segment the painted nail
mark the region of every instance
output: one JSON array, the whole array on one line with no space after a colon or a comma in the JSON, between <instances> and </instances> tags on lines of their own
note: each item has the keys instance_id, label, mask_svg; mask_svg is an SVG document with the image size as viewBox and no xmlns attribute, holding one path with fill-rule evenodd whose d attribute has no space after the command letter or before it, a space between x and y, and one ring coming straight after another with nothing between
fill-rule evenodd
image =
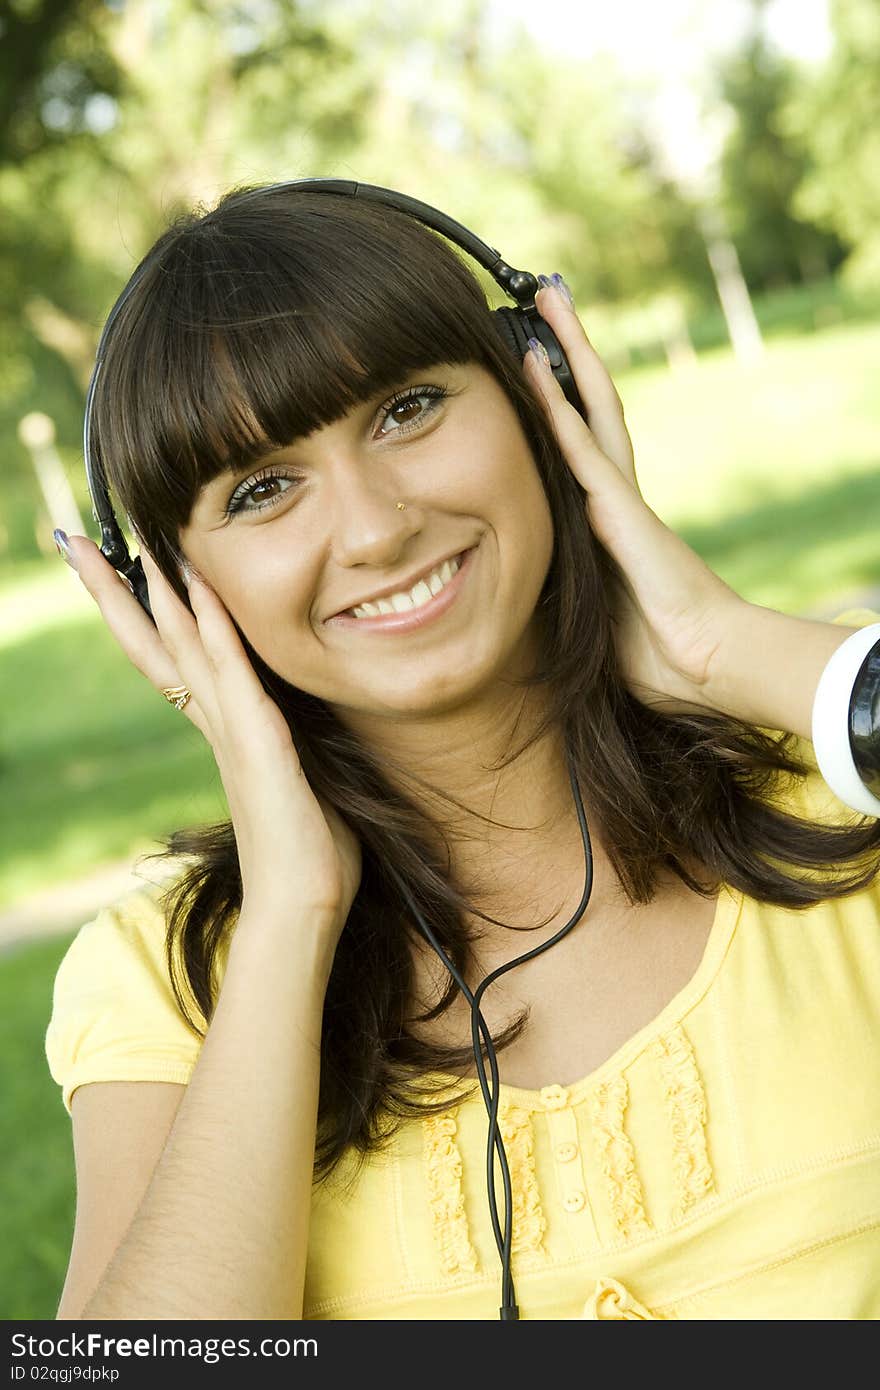
<instances>
[{"instance_id":1,"label":"painted nail","mask_svg":"<svg viewBox=\"0 0 880 1390\"><path fill-rule=\"evenodd\" d=\"M68 542L68 536L62 529L56 528L53 532L53 537L58 552L69 566L78 572L76 560Z\"/></svg>"},{"instance_id":2,"label":"painted nail","mask_svg":"<svg viewBox=\"0 0 880 1390\"><path fill-rule=\"evenodd\" d=\"M574 298L569 288L560 273L554 273L551 277L540 273L537 277L540 289L549 289L557 293L570 308L574 309Z\"/></svg>"},{"instance_id":3,"label":"painted nail","mask_svg":"<svg viewBox=\"0 0 880 1390\"><path fill-rule=\"evenodd\" d=\"M575 304L574 297L568 285L560 273L556 272L551 277L552 282L566 300L570 308L575 309Z\"/></svg>"},{"instance_id":4,"label":"painted nail","mask_svg":"<svg viewBox=\"0 0 880 1390\"><path fill-rule=\"evenodd\" d=\"M549 356L543 344L535 337L528 338L529 349L533 354L541 368L546 371L551 371L551 364Z\"/></svg>"}]
</instances>

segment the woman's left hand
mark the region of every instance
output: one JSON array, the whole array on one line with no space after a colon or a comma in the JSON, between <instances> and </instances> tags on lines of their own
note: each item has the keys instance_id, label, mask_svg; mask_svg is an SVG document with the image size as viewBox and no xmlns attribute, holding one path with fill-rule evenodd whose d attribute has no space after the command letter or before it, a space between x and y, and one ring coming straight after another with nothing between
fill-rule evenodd
<instances>
[{"instance_id":1,"label":"woman's left hand","mask_svg":"<svg viewBox=\"0 0 880 1390\"><path fill-rule=\"evenodd\" d=\"M549 368L534 351L527 352L523 370L545 407L568 466L587 494L590 527L622 571L624 585L613 601L616 649L621 673L630 692L643 703L669 713L707 707L713 667L733 617L748 605L678 536L666 526L643 499L636 476L632 445L625 423L621 400L605 367L589 341L564 289L551 282L536 293L536 307L554 332L566 356L589 417L589 425L567 399Z\"/></svg>"}]
</instances>

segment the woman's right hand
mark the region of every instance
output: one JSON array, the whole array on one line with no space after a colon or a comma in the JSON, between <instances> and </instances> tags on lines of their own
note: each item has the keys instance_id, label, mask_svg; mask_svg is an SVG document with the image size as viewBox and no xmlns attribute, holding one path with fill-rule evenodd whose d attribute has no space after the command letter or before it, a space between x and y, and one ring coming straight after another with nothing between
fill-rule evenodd
<instances>
[{"instance_id":1,"label":"woman's right hand","mask_svg":"<svg viewBox=\"0 0 880 1390\"><path fill-rule=\"evenodd\" d=\"M143 545L140 549L155 625L143 610L128 585L89 538L77 536L68 539L80 579L97 604L104 619L126 656L160 694L163 689L184 684L192 694L182 712L200 730L212 749L224 785L238 849L244 907L286 913L291 907L316 909L316 919L330 923L339 937L362 878L361 842L333 807L314 794L304 775L286 720L262 687L225 606L211 586L194 573L188 590L192 613L175 593Z\"/></svg>"}]
</instances>

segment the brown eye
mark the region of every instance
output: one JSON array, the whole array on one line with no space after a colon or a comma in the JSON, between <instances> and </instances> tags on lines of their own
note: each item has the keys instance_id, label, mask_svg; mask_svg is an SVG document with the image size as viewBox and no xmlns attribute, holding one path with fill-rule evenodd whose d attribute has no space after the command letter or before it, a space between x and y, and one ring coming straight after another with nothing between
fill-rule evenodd
<instances>
[{"instance_id":1,"label":"brown eye","mask_svg":"<svg viewBox=\"0 0 880 1390\"><path fill-rule=\"evenodd\" d=\"M237 513L255 512L269 508L283 499L294 485L301 480L295 475L281 474L268 471L249 480L238 488L232 496L226 509L227 516ZM289 484L280 491L267 494L262 490L273 484Z\"/></svg>"},{"instance_id":2,"label":"brown eye","mask_svg":"<svg viewBox=\"0 0 880 1390\"><path fill-rule=\"evenodd\" d=\"M379 435L403 434L420 425L430 416L434 414L440 403L448 394L445 388L434 386L424 386L410 389L397 395L384 407L383 414L385 422L390 420L394 422L391 428L382 428Z\"/></svg>"},{"instance_id":3,"label":"brown eye","mask_svg":"<svg viewBox=\"0 0 880 1390\"><path fill-rule=\"evenodd\" d=\"M416 398L411 398L394 407L390 413L400 424L406 424L414 418L418 417L422 410L421 405L416 409L418 403Z\"/></svg>"}]
</instances>

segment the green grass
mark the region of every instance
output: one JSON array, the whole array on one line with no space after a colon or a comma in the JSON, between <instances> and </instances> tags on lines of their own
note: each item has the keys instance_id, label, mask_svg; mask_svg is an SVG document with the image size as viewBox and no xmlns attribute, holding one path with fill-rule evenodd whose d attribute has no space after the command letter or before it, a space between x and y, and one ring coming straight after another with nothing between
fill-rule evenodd
<instances>
[{"instance_id":1,"label":"green grass","mask_svg":"<svg viewBox=\"0 0 880 1390\"><path fill-rule=\"evenodd\" d=\"M54 569L0 596L0 605L28 609L31 588L41 594L54 586L62 602L74 587L78 603L55 623L45 611L32 631L20 630L0 642L0 661L12 678L4 682L4 717L0 755L4 820L0 861L0 909L36 889L82 873L104 861L158 847L158 837L177 826L224 816L222 790L210 750L194 728L165 703L125 658L91 600L71 571L59 564L60 574Z\"/></svg>"},{"instance_id":2,"label":"green grass","mask_svg":"<svg viewBox=\"0 0 880 1390\"><path fill-rule=\"evenodd\" d=\"M803 495L805 489L839 481L850 472L875 469L880 465L880 407L876 387L880 355L880 322L829 329L811 337L784 336L769 340L763 360L739 364L727 350L702 353L693 369L672 374L664 367L643 368L617 377L633 438L639 476L650 503L670 521L696 516L722 523L734 514L775 499L780 504Z\"/></svg>"},{"instance_id":3,"label":"green grass","mask_svg":"<svg viewBox=\"0 0 880 1390\"><path fill-rule=\"evenodd\" d=\"M75 1190L70 1121L60 1099L60 1090L48 1073L43 1041L51 1010L52 981L71 934L7 951L0 960L0 1131L3 1136L0 1158L0 1320L53 1319L65 1276L73 1227Z\"/></svg>"},{"instance_id":4,"label":"green grass","mask_svg":"<svg viewBox=\"0 0 880 1390\"><path fill-rule=\"evenodd\" d=\"M644 368L617 379L635 449L637 471L646 501L729 583L748 600L788 612L812 614L847 604L852 593L880 583L880 558L876 522L880 492L880 323L838 327L810 337L779 337L769 340L763 361L738 365L729 351L702 354L693 370L671 375L666 368Z\"/></svg>"}]
</instances>

